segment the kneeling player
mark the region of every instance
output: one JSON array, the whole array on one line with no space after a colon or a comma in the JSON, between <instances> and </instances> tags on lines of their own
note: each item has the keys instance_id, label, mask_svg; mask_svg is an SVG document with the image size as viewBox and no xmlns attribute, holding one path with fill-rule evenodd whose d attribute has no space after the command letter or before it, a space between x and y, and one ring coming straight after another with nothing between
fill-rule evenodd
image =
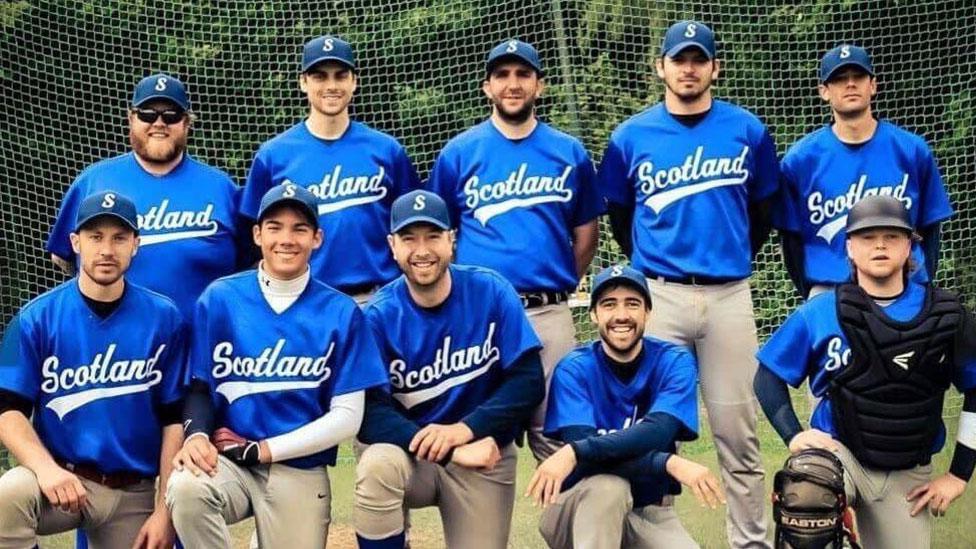
<instances>
[{"instance_id":1,"label":"kneeling player","mask_svg":"<svg viewBox=\"0 0 976 549\"><path fill-rule=\"evenodd\" d=\"M976 337L972 317L953 294L930 286L922 286L909 280L913 232L908 211L898 199L886 195L865 198L855 205L847 219L847 254L853 268L853 281L809 300L788 318L757 354L761 364L754 386L765 413L793 454L811 447L834 451L843 463L847 498L857 512L857 526L865 547L930 547L930 520L926 508L935 516L942 516L951 502L962 494L976 462ZM931 456L944 446L946 430L942 421L943 397L951 382L966 395L951 470L931 481ZM822 399L812 414L810 430L803 430L792 407L786 384L797 387L808 377L813 394Z\"/></svg>"},{"instance_id":2,"label":"kneeling player","mask_svg":"<svg viewBox=\"0 0 976 549\"><path fill-rule=\"evenodd\" d=\"M515 494L516 454L513 440L544 396L544 379L539 354L540 346L513 286L492 270L451 264L455 240L444 200L426 191L414 191L398 198L392 207L390 245L403 275L378 291L364 311L389 373L389 390L369 390L360 441L368 445L361 454L357 468L355 524L360 547L404 548L404 509L438 505L443 521L447 548L506 548Z\"/></svg>"},{"instance_id":3,"label":"kneeling player","mask_svg":"<svg viewBox=\"0 0 976 549\"><path fill-rule=\"evenodd\" d=\"M644 275L632 268L618 265L605 269L595 278L589 314L599 330L600 340L577 348L560 361L553 374L544 434L567 443L537 468L526 493L546 507L539 530L551 548L585 547L590 548L647 547L674 548L697 547L680 523L668 496L680 492L672 477L691 488L700 501L714 507L724 499L716 478L705 467L675 455L675 441L698 438L697 369L693 356L684 348L642 334L651 302Z\"/></svg>"},{"instance_id":4,"label":"kneeling player","mask_svg":"<svg viewBox=\"0 0 976 549\"><path fill-rule=\"evenodd\" d=\"M70 241L80 266L79 275L27 304L6 330L0 358L0 441L21 464L0 477L0 548L34 548L38 537L83 527L92 548L172 547L174 536L168 513L154 487L157 473L165 484L171 461L182 440L180 418L186 325L170 299L127 281L123 278L139 245L136 208L129 199L113 191L101 191L81 201Z\"/></svg>"},{"instance_id":5,"label":"kneeling player","mask_svg":"<svg viewBox=\"0 0 976 549\"><path fill-rule=\"evenodd\" d=\"M318 228L315 196L298 185L286 184L272 188L263 196L253 238L263 254L259 268L220 279L209 286L196 305L189 362L192 379L185 412L186 442L174 461L177 468L167 488L167 499L178 534L187 547L231 547L227 526L254 515L260 547L322 548L326 542L330 520L330 483L325 465L335 465L337 443L356 434L362 420L365 389L387 382L362 314L352 299L310 277L309 256L322 242L322 231Z\"/></svg>"}]
</instances>

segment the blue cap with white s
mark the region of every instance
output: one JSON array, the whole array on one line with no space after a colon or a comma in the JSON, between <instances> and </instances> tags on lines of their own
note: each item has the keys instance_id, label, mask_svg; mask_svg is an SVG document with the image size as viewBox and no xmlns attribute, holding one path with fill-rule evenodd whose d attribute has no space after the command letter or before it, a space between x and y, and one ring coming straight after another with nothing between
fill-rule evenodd
<instances>
[{"instance_id":1,"label":"blue cap with white s","mask_svg":"<svg viewBox=\"0 0 976 549\"><path fill-rule=\"evenodd\" d=\"M820 72L820 79L821 83L827 82L841 69L848 66L855 66L861 69L871 76L875 75L873 65L869 54L866 49L858 46L847 44L842 44L828 51L822 58Z\"/></svg>"},{"instance_id":2,"label":"blue cap with white s","mask_svg":"<svg viewBox=\"0 0 976 549\"><path fill-rule=\"evenodd\" d=\"M79 232L83 226L96 219L104 216L113 217L121 221L138 234L138 217L135 205L128 197L112 190L104 190L88 196L81 203L77 213L74 232Z\"/></svg>"},{"instance_id":3,"label":"blue cap with white s","mask_svg":"<svg viewBox=\"0 0 976 549\"><path fill-rule=\"evenodd\" d=\"M651 298L646 280L643 274L632 267L618 264L606 268L595 276L591 293L591 299L590 308L594 309L602 293L610 286L625 285L631 287L640 293L643 298L648 309L651 309Z\"/></svg>"},{"instance_id":4,"label":"blue cap with white s","mask_svg":"<svg viewBox=\"0 0 976 549\"><path fill-rule=\"evenodd\" d=\"M309 221L317 229L319 225L318 218L318 198L309 190L293 183L284 183L271 188L265 193L260 202L257 221L259 225L269 210L278 205L286 203L296 206L305 214Z\"/></svg>"},{"instance_id":5,"label":"blue cap with white s","mask_svg":"<svg viewBox=\"0 0 976 549\"><path fill-rule=\"evenodd\" d=\"M415 223L428 223L447 231L452 227L447 205L441 197L434 193L424 190L415 190L397 198L394 202L391 209L391 233L396 233L408 226Z\"/></svg>"},{"instance_id":6,"label":"blue cap with white s","mask_svg":"<svg viewBox=\"0 0 976 549\"><path fill-rule=\"evenodd\" d=\"M355 71L356 69L355 55L350 43L336 36L324 35L313 39L306 42L303 49L302 68L303 73L319 63L326 61L334 61L342 64Z\"/></svg>"},{"instance_id":7,"label":"blue cap with white s","mask_svg":"<svg viewBox=\"0 0 976 549\"><path fill-rule=\"evenodd\" d=\"M184 84L176 77L163 73L159 73L143 78L136 86L133 94L132 107L139 107L149 101L159 99L170 101L185 111L190 110L190 100Z\"/></svg>"},{"instance_id":8,"label":"blue cap with white s","mask_svg":"<svg viewBox=\"0 0 976 549\"><path fill-rule=\"evenodd\" d=\"M701 50L708 59L714 59L716 55L716 47L714 34L710 28L704 24L695 21L688 20L675 23L666 31L661 50L662 56L673 58L689 47L695 47Z\"/></svg>"},{"instance_id":9,"label":"blue cap with white s","mask_svg":"<svg viewBox=\"0 0 976 549\"><path fill-rule=\"evenodd\" d=\"M545 76L538 52L531 44L520 40L510 39L502 42L495 46L489 53L486 63L486 72L490 73L497 64L509 59L519 61L528 65L536 71L539 77Z\"/></svg>"}]
</instances>

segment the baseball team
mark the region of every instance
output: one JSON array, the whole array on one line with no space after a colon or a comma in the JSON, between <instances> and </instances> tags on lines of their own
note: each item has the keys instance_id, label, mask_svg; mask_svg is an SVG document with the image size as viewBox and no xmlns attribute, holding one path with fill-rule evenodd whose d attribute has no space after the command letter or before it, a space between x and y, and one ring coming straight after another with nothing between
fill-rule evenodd
<instances>
[{"instance_id":1,"label":"baseball team","mask_svg":"<svg viewBox=\"0 0 976 549\"><path fill-rule=\"evenodd\" d=\"M539 465L522 491L543 508L539 531L550 548L698 548L673 509L683 486L705 507L725 506L727 543L736 548L930 547L932 523L963 493L976 464L976 324L957 296L932 285L940 253L940 225L954 214L935 159L924 139L871 114L878 83L869 53L858 45L840 44L821 59L818 90L833 120L794 143L782 159L759 116L711 94L721 69L714 33L705 23L683 20L667 29L654 69L665 87L663 100L626 120L613 132L597 169L580 141L536 118L535 104L545 91L545 68L533 45L508 39L489 51L481 84L492 114L446 143L424 183L398 140L351 118L349 108L359 83L354 47L337 36L319 36L304 45L298 84L308 100L308 117L259 146L242 189L224 172L191 157L185 149L194 117L185 85L173 75L153 74L136 84L128 114L130 152L92 165L79 174L64 196L45 247L56 265L74 277L26 304L5 329L0 355L0 442L20 464L0 476L0 549L32 549L41 536L80 528L91 548L231 548L229 525L254 517L253 547L323 548L329 536L332 494L329 475L340 443L353 438L356 466L353 524L359 548L409 547L410 509L437 506L449 548L507 548L516 493L517 445L527 444ZM787 270L804 302L759 348L750 283L753 260L775 227ZM594 276L587 306L599 338L579 345L569 300L598 250L600 216L607 215L614 240L630 263L610 266ZM757 428L760 408L792 455L774 482L772 526ZM964 395L950 469L933 476L932 458L948 441L941 408L950 384ZM718 459L719 474L679 454L679 445L699 437L699 390ZM788 390L807 381L814 408L806 430L796 415Z\"/></svg>"}]
</instances>

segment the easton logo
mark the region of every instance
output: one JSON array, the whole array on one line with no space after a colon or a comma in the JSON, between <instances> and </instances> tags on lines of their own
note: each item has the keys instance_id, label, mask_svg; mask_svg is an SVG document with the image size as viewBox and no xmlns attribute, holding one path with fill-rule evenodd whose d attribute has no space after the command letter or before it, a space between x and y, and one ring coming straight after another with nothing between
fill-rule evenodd
<instances>
[{"instance_id":1,"label":"easton logo","mask_svg":"<svg viewBox=\"0 0 976 549\"><path fill-rule=\"evenodd\" d=\"M808 194L807 203L810 223L816 226L822 224L815 235L829 244L846 226L848 211L863 198L876 195L892 196L900 200L907 209L911 209L913 204L912 198L906 195L909 177L905 172L900 183L893 185L884 185L866 189L869 177L864 173L855 182L850 185L845 193L831 198L825 198L822 192L818 191Z\"/></svg>"},{"instance_id":2,"label":"easton logo","mask_svg":"<svg viewBox=\"0 0 976 549\"><path fill-rule=\"evenodd\" d=\"M277 341L273 347L266 347L256 356L243 356L235 355L233 342L224 341L215 345L213 350L211 375L216 381L231 377L232 380L218 383L215 391L224 396L230 404L242 397L262 393L302 389L315 389L330 378L332 372L328 364L334 350L335 342L331 342L325 354L320 356L284 355L283 350L287 340L282 338Z\"/></svg>"},{"instance_id":3,"label":"easton logo","mask_svg":"<svg viewBox=\"0 0 976 549\"><path fill-rule=\"evenodd\" d=\"M527 175L529 168L527 163L521 163L517 169L511 172L505 180L483 183L477 175L473 175L464 182L465 205L473 211L473 216L484 226L494 217L518 208L523 208L541 204L559 202L565 203L572 200L575 193L565 185L573 170L568 164L558 176Z\"/></svg>"},{"instance_id":4,"label":"easton logo","mask_svg":"<svg viewBox=\"0 0 976 549\"><path fill-rule=\"evenodd\" d=\"M218 229L218 224L214 217L215 206L208 202L204 209L198 211L188 210L170 210L170 199L164 199L157 205L151 206L145 214L138 215L138 226L140 230L140 246L144 246L179 240L203 237L214 235Z\"/></svg>"},{"instance_id":5,"label":"easton logo","mask_svg":"<svg viewBox=\"0 0 976 549\"><path fill-rule=\"evenodd\" d=\"M916 351L910 351L893 357L892 362L897 366L907 371L909 368L909 364L911 359L914 355Z\"/></svg>"},{"instance_id":6,"label":"easton logo","mask_svg":"<svg viewBox=\"0 0 976 549\"><path fill-rule=\"evenodd\" d=\"M636 169L640 192L645 195L644 204L658 214L667 207L680 199L721 187L743 185L751 175L745 164L750 149L745 145L737 157L704 158L704 146L698 146L693 154L687 156L681 165L657 170L651 161L641 162Z\"/></svg>"},{"instance_id":7,"label":"easton logo","mask_svg":"<svg viewBox=\"0 0 976 549\"><path fill-rule=\"evenodd\" d=\"M824 528L836 526L839 520L837 517L823 518L798 518L796 517L784 516L781 521L784 525L807 529Z\"/></svg>"},{"instance_id":8,"label":"easton logo","mask_svg":"<svg viewBox=\"0 0 976 549\"><path fill-rule=\"evenodd\" d=\"M345 175L341 164L336 164L331 171L325 174L320 182L315 184L303 185L323 202L318 205L318 214L323 215L342 210L346 208L367 204L379 201L387 196L386 175L384 166L379 166L376 173L369 175ZM285 179L283 184L294 184L291 180Z\"/></svg>"}]
</instances>

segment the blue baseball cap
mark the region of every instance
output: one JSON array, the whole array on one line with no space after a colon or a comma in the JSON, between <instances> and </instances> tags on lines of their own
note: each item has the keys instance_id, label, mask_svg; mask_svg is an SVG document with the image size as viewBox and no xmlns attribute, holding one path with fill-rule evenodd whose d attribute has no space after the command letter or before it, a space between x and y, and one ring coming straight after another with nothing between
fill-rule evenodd
<instances>
[{"instance_id":1,"label":"blue baseball cap","mask_svg":"<svg viewBox=\"0 0 976 549\"><path fill-rule=\"evenodd\" d=\"M651 309L651 298L646 280L643 274L635 269L629 266L618 264L606 268L598 274L594 279L591 295L590 308L594 309L600 296L607 287L614 285L626 284L639 292L642 296L648 309Z\"/></svg>"},{"instance_id":2,"label":"blue baseball cap","mask_svg":"<svg viewBox=\"0 0 976 549\"><path fill-rule=\"evenodd\" d=\"M163 73L158 73L144 78L136 85L132 99L132 107L138 107L151 100L160 99L171 101L185 111L190 111L190 100L184 85L180 80L173 76Z\"/></svg>"},{"instance_id":3,"label":"blue baseball cap","mask_svg":"<svg viewBox=\"0 0 976 549\"><path fill-rule=\"evenodd\" d=\"M837 71L844 67L851 66L855 66L860 68L873 77L875 74L870 56L866 49L858 46L847 44L842 44L828 51L822 58L820 70L820 79L821 83L827 82Z\"/></svg>"},{"instance_id":4,"label":"blue baseball cap","mask_svg":"<svg viewBox=\"0 0 976 549\"><path fill-rule=\"evenodd\" d=\"M708 59L714 59L716 52L716 48L714 34L710 28L704 24L695 21L687 20L672 24L665 34L661 51L662 55L671 58L675 57L684 50L690 47L696 47L702 51Z\"/></svg>"},{"instance_id":5,"label":"blue baseball cap","mask_svg":"<svg viewBox=\"0 0 976 549\"><path fill-rule=\"evenodd\" d=\"M356 71L355 55L351 45L347 41L335 36L325 35L313 39L306 42L303 49L302 72L306 72L315 65L324 61L335 61L345 65L351 69Z\"/></svg>"},{"instance_id":6,"label":"blue baseball cap","mask_svg":"<svg viewBox=\"0 0 976 549\"><path fill-rule=\"evenodd\" d=\"M135 205L129 198L113 190L104 190L88 196L81 203L76 218L74 233L79 232L83 226L96 219L105 216L117 218L138 234L138 218Z\"/></svg>"},{"instance_id":7,"label":"blue baseball cap","mask_svg":"<svg viewBox=\"0 0 976 549\"><path fill-rule=\"evenodd\" d=\"M537 73L539 77L545 76L538 52L530 43L514 39L510 39L502 42L497 45L489 52L486 63L486 73L490 73L496 65L506 60L515 60L523 62L533 68Z\"/></svg>"},{"instance_id":8,"label":"blue baseball cap","mask_svg":"<svg viewBox=\"0 0 976 549\"><path fill-rule=\"evenodd\" d=\"M259 207L257 222L259 225L267 212L276 206L287 203L296 206L304 213L315 228L319 228L318 213L318 198L309 190L299 185L292 183L284 183L271 188L263 195Z\"/></svg>"},{"instance_id":9,"label":"blue baseball cap","mask_svg":"<svg viewBox=\"0 0 976 549\"><path fill-rule=\"evenodd\" d=\"M447 205L441 197L434 193L424 190L415 190L397 198L394 202L391 209L391 233L396 233L409 225L422 222L431 224L443 230L451 230L451 223Z\"/></svg>"}]
</instances>

